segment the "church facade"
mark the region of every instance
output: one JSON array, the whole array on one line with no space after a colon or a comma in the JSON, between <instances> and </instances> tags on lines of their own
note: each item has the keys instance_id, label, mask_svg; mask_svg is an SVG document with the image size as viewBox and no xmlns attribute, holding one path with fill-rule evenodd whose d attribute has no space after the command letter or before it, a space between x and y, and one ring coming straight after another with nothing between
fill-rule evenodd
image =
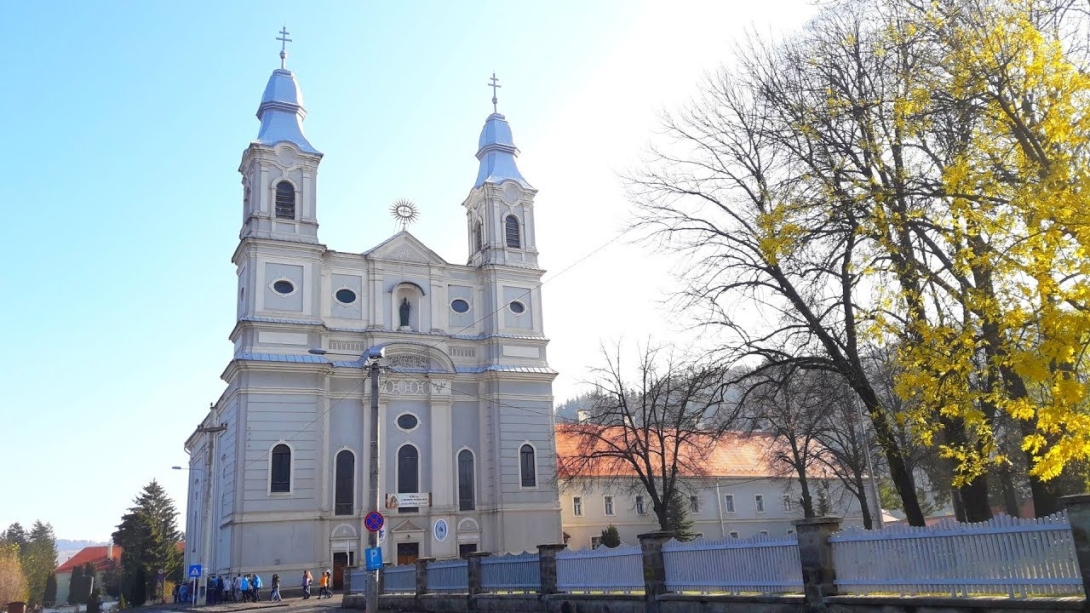
<instances>
[{"instance_id":1,"label":"church facade","mask_svg":"<svg viewBox=\"0 0 1090 613\"><path fill-rule=\"evenodd\" d=\"M303 96L293 73L283 67L272 73L258 109L259 133L242 154L242 229L233 258L238 278L232 358L221 376L228 386L184 445L190 456L186 564L202 564L206 573L240 573L280 574L289 585L304 570L321 570L361 564L368 535L363 519L368 509L370 383L365 357L369 347L385 347L378 404L379 486L385 520L381 545L385 562L402 563L418 557L450 558L473 551L518 552L561 540L551 386L556 373L547 364L534 220L534 189L519 173L511 130L502 113L488 115L478 145L479 172L464 202L467 264L450 264L405 230L364 252L336 251L319 242L317 184L322 154L305 137Z\"/></svg>"}]
</instances>

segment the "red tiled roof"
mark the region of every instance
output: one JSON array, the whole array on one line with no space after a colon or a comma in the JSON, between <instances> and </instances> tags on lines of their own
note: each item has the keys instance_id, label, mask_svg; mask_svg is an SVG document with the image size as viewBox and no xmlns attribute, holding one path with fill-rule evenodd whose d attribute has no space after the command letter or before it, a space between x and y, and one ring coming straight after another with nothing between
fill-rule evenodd
<instances>
[{"instance_id":1,"label":"red tiled roof","mask_svg":"<svg viewBox=\"0 0 1090 613\"><path fill-rule=\"evenodd\" d=\"M678 467L683 477L730 477L734 476L761 477L782 477L787 475L786 467L773 467L769 453L775 445L775 437L768 433L727 432L714 441L707 437L698 437L679 454L688 459L680 461ZM602 439L612 437L619 441L624 433L623 428L618 426L600 434L597 427L574 424L559 424L556 428L556 446L559 469L562 477L566 476L565 459L586 454L584 447L591 442L605 450L608 444ZM635 476L635 471L624 463L613 461L599 462L580 470L582 477ZM582 434L588 428L597 434L591 438ZM698 464L701 468L700 475L689 469ZM810 469L820 475L824 475L824 471L815 466Z\"/></svg>"},{"instance_id":2,"label":"red tiled roof","mask_svg":"<svg viewBox=\"0 0 1090 613\"><path fill-rule=\"evenodd\" d=\"M109 546L93 546L84 548L74 556L56 568L55 573L59 573L70 572L79 566L82 566L90 562L95 565L96 570L105 570L109 561L115 562L120 560L122 550L121 546L113 546L112 557L107 557L109 550Z\"/></svg>"}]
</instances>

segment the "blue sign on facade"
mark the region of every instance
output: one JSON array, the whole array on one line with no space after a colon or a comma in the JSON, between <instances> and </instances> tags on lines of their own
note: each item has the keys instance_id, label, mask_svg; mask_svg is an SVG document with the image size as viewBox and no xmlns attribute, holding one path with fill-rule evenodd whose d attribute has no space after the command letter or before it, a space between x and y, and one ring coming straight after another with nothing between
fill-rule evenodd
<instances>
[{"instance_id":1,"label":"blue sign on facade","mask_svg":"<svg viewBox=\"0 0 1090 613\"><path fill-rule=\"evenodd\" d=\"M201 577L202 573L202 566L198 564L196 565L190 565L188 571L188 578L197 578Z\"/></svg>"},{"instance_id":2,"label":"blue sign on facade","mask_svg":"<svg viewBox=\"0 0 1090 613\"><path fill-rule=\"evenodd\" d=\"M365 567L367 571L379 570L383 567L381 549L379 546L374 548L365 548Z\"/></svg>"}]
</instances>

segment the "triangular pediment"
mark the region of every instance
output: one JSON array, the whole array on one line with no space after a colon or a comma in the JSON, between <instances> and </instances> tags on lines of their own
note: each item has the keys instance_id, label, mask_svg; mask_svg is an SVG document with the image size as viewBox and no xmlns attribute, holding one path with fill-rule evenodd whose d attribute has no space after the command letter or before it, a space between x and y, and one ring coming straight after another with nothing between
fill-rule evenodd
<instances>
[{"instance_id":1,"label":"triangular pediment","mask_svg":"<svg viewBox=\"0 0 1090 613\"><path fill-rule=\"evenodd\" d=\"M421 532L425 529L411 519L407 519L393 528L393 532L399 533L410 532Z\"/></svg>"},{"instance_id":2,"label":"triangular pediment","mask_svg":"<svg viewBox=\"0 0 1090 613\"><path fill-rule=\"evenodd\" d=\"M447 263L444 260L415 237L408 232L403 230L370 250L363 253L366 258L379 260L438 265Z\"/></svg>"}]
</instances>

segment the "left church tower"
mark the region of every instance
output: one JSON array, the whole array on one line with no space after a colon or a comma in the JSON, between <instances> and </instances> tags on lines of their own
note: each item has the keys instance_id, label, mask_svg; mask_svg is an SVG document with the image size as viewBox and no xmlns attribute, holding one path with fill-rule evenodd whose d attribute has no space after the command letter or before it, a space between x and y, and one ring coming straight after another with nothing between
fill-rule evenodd
<instances>
[{"instance_id":1,"label":"left church tower","mask_svg":"<svg viewBox=\"0 0 1090 613\"><path fill-rule=\"evenodd\" d=\"M240 320L263 315L290 314L294 317L315 314L307 266L316 262L324 248L319 242L316 208L317 171L323 155L308 140L304 131L305 110L302 92L293 73L286 68L286 52L281 50L281 68L272 71L256 114L260 122L259 134L244 151L239 169L242 176L243 212L239 246L233 258L238 274L238 316Z\"/></svg>"}]
</instances>

